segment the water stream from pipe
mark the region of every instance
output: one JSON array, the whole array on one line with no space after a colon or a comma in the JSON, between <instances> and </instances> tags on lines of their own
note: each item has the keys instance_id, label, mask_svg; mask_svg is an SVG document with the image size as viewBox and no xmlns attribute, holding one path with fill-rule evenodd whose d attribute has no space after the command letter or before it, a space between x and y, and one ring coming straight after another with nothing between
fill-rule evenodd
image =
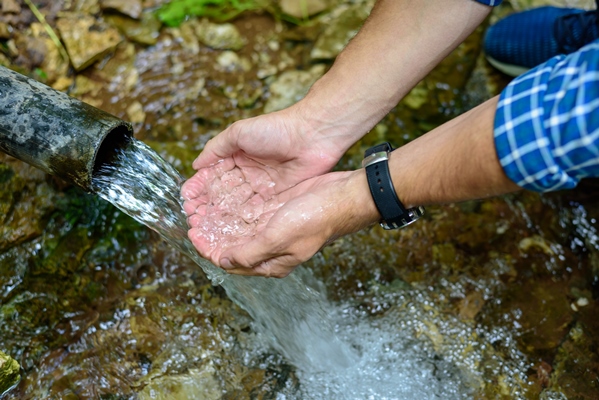
<instances>
[{"instance_id":1,"label":"water stream from pipe","mask_svg":"<svg viewBox=\"0 0 599 400\"><path fill-rule=\"evenodd\" d=\"M213 282L222 286L233 301L248 312L253 319L255 330L278 352L297 368L301 383L301 394L288 393L292 398L385 399L422 398L467 398L472 394L459 370L453 363L441 359L421 341L411 338L408 332L416 326L421 318L409 314L419 313L417 305L407 309L406 313L390 313L382 318L371 320L347 306L331 303L312 285L306 284L297 272L284 279L271 279L230 275L200 257L187 237L188 227L179 192L183 179L176 170L140 141L132 140L114 159L100 168L94 179L94 186L98 195L108 201L139 222L156 231L175 248L192 258ZM457 336L472 334L465 331L457 332ZM426 298L419 302L426 308ZM405 303L407 299L394 299ZM456 354L464 350L457 348Z\"/></svg>"}]
</instances>

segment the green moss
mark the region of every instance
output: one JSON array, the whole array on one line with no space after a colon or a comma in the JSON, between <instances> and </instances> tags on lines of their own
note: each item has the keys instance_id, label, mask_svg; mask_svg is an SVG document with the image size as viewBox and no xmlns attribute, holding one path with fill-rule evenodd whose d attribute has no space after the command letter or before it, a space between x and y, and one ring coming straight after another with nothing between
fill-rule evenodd
<instances>
[{"instance_id":1,"label":"green moss","mask_svg":"<svg viewBox=\"0 0 599 400\"><path fill-rule=\"evenodd\" d=\"M4 184L10 180L14 175L14 172L12 168L11 168L7 165L0 163L0 184Z\"/></svg>"},{"instance_id":2,"label":"green moss","mask_svg":"<svg viewBox=\"0 0 599 400\"><path fill-rule=\"evenodd\" d=\"M178 26L188 17L202 16L212 18L219 21L224 21L232 19L245 11L254 10L264 8L264 4L258 0L173 0L160 8L157 12L158 18L164 23L169 26L174 27Z\"/></svg>"},{"instance_id":3,"label":"green moss","mask_svg":"<svg viewBox=\"0 0 599 400\"><path fill-rule=\"evenodd\" d=\"M20 366L16 361L6 354L0 351L0 396L2 395L13 387L19 382L20 378L19 372Z\"/></svg>"}]
</instances>

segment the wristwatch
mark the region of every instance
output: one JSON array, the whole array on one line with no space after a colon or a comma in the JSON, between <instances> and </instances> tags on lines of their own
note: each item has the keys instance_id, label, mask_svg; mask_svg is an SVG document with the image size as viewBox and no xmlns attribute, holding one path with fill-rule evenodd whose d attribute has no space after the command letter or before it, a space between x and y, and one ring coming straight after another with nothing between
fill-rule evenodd
<instances>
[{"instance_id":1,"label":"wristwatch","mask_svg":"<svg viewBox=\"0 0 599 400\"><path fill-rule=\"evenodd\" d=\"M386 230L402 228L414 222L424 214L424 207L417 207L406 209L399 199L395 191L391 178L388 165L388 154L395 149L387 142L373 147L365 151L364 158L361 165L365 168L368 183L373 199L378 210L382 217L380 224Z\"/></svg>"}]
</instances>

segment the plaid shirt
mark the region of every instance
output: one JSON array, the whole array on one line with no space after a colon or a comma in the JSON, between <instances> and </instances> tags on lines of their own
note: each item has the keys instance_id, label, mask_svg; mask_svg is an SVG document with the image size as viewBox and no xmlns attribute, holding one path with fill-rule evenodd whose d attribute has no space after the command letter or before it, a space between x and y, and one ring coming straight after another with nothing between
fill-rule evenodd
<instances>
[{"instance_id":1,"label":"plaid shirt","mask_svg":"<svg viewBox=\"0 0 599 400\"><path fill-rule=\"evenodd\" d=\"M503 0L475 0L478 2L487 5L492 6L496 6L500 4Z\"/></svg>"},{"instance_id":2,"label":"plaid shirt","mask_svg":"<svg viewBox=\"0 0 599 400\"><path fill-rule=\"evenodd\" d=\"M534 191L543 192L572 188L584 177L599 177L599 39L577 51L567 56L557 56L538 66L512 81L502 92L496 111L494 126L495 147L501 164L508 177L521 187Z\"/></svg>"}]
</instances>

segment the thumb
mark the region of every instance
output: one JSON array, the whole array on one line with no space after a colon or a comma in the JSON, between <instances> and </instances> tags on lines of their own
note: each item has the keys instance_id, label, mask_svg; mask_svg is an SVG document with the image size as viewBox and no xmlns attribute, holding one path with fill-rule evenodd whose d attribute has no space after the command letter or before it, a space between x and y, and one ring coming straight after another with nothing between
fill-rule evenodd
<instances>
[{"instance_id":1,"label":"thumb","mask_svg":"<svg viewBox=\"0 0 599 400\"><path fill-rule=\"evenodd\" d=\"M236 152L240 149L238 143L238 130L234 124L207 142L204 148L191 166L196 170L212 166L220 160L231 157Z\"/></svg>"}]
</instances>

